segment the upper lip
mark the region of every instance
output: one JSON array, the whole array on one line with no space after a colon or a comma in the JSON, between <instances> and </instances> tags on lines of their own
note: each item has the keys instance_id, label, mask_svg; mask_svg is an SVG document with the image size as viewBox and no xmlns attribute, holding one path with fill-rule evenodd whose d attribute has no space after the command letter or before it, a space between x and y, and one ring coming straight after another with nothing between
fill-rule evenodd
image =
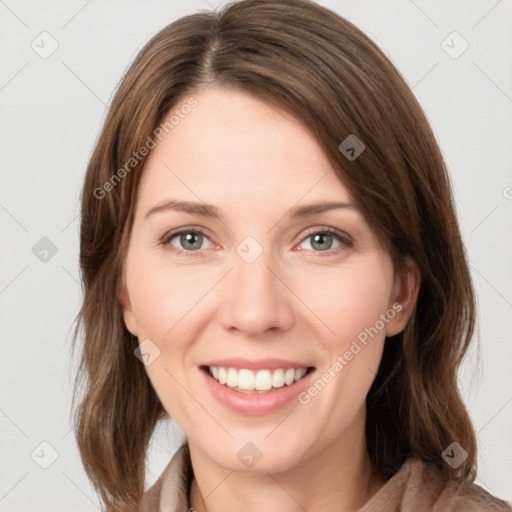
<instances>
[{"instance_id":1,"label":"upper lip","mask_svg":"<svg viewBox=\"0 0 512 512\"><path fill-rule=\"evenodd\" d=\"M289 360L272 358L257 359L235 358L231 358L227 359L222 359L205 362L202 366L217 367L230 367L240 369L260 370L263 369L292 368L296 369L301 368L308 368L312 366L306 363L301 363Z\"/></svg>"}]
</instances>

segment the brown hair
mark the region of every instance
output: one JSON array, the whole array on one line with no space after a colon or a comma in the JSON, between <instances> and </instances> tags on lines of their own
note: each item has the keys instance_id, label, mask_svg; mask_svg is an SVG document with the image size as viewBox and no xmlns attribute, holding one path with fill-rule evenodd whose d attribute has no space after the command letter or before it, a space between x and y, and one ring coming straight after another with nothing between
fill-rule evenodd
<instances>
[{"instance_id":1,"label":"brown hair","mask_svg":"<svg viewBox=\"0 0 512 512\"><path fill-rule=\"evenodd\" d=\"M367 398L367 442L370 455L384 478L393 475L409 455L435 464L446 479L473 480L476 473L476 445L474 431L458 390L457 371L474 332L475 306L471 279L456 217L450 183L444 160L422 109L402 77L382 51L355 26L328 9L307 0L244 0L226 5L218 12L201 12L181 18L163 29L146 44L122 79L89 162L82 192L80 260L84 297L74 333L73 348L81 328L84 342L75 387L74 406L79 390L86 390L75 413L77 443L87 473L109 510L135 511L144 491L146 451L155 425L167 415L134 351L138 341L126 330L116 292L119 287L145 158L131 164L128 172L118 172L144 144L167 113L186 97L212 83L244 90L295 116L310 130L393 260L396 272L401 270L406 254L418 264L422 278L415 309L406 329L386 342L381 366ZM441 452L455 440L469 453L467 459L455 470L443 461ZM352 162L338 149L339 144L351 133L365 143L365 150Z\"/></svg>"}]
</instances>

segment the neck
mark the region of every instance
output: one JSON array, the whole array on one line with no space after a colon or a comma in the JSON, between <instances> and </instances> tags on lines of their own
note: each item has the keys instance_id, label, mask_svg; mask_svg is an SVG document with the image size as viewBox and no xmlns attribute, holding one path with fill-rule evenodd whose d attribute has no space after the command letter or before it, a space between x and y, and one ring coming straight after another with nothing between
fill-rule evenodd
<instances>
[{"instance_id":1,"label":"neck","mask_svg":"<svg viewBox=\"0 0 512 512\"><path fill-rule=\"evenodd\" d=\"M360 508L384 485L384 481L378 475L369 457L364 439L364 428L357 439L343 437L317 451L312 455L286 470L278 473L238 473L219 466L209 459L196 445L189 443L194 475L190 491L190 506L198 512L248 512L264 510L268 512L295 512L298 506L302 509L320 512L354 512Z\"/></svg>"}]
</instances>

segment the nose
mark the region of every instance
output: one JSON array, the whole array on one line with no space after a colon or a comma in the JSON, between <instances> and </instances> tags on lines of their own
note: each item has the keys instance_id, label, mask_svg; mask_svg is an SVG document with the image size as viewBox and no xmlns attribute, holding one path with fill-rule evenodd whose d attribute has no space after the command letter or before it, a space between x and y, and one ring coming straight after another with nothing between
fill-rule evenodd
<instances>
[{"instance_id":1,"label":"nose","mask_svg":"<svg viewBox=\"0 0 512 512\"><path fill-rule=\"evenodd\" d=\"M268 331L285 331L293 325L294 317L292 303L293 294L286 285L286 280L281 276L277 266L270 256L270 251L264 251L256 261L248 263L234 254L234 267L227 277L227 281L224 285L218 313L220 322L226 330L239 332L252 337L264 334Z\"/></svg>"}]
</instances>

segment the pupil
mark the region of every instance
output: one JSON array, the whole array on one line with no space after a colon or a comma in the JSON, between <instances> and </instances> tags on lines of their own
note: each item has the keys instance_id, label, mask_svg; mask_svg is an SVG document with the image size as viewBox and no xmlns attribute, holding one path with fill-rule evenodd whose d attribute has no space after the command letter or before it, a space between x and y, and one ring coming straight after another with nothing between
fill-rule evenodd
<instances>
[{"instance_id":1,"label":"pupil","mask_svg":"<svg viewBox=\"0 0 512 512\"><path fill-rule=\"evenodd\" d=\"M328 249L331 247L332 243L332 236L328 234L315 234L313 238L312 246L315 248L324 249ZM327 247L322 247L321 243L325 243L325 238L326 236L331 243L327 245L329 246ZM316 244L320 243L320 247L315 247L315 243Z\"/></svg>"}]
</instances>

